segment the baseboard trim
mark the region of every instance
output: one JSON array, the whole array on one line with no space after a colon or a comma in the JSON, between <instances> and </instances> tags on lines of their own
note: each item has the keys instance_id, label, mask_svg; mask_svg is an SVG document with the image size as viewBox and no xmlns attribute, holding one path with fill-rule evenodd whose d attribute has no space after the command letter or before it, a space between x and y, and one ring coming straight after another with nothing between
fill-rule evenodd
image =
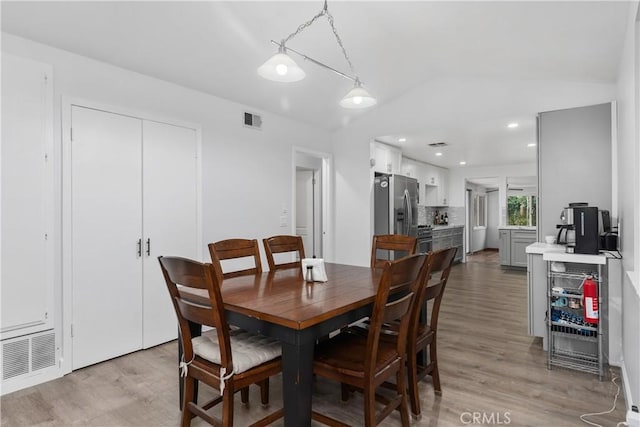
<instances>
[{"instance_id":1,"label":"baseboard trim","mask_svg":"<svg viewBox=\"0 0 640 427\"><path fill-rule=\"evenodd\" d=\"M625 398L625 402L627 410L626 415L626 422L628 427L640 427L640 414L637 412L633 412L632 407L636 404L632 399L630 388L629 379L624 360L622 360L620 364L620 368L622 376L623 384L623 390Z\"/></svg>"}]
</instances>

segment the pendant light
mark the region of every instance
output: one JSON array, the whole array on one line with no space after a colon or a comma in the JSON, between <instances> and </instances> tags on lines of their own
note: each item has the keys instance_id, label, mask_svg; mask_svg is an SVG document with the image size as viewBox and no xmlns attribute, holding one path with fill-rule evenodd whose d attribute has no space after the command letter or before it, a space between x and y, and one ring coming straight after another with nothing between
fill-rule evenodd
<instances>
[{"instance_id":1,"label":"pendant light","mask_svg":"<svg viewBox=\"0 0 640 427\"><path fill-rule=\"evenodd\" d=\"M258 68L258 74L266 79L279 82L294 82L302 80L306 75L305 73L287 53L283 43L282 43L277 53L274 55Z\"/></svg>"},{"instance_id":2,"label":"pendant light","mask_svg":"<svg viewBox=\"0 0 640 427\"><path fill-rule=\"evenodd\" d=\"M356 79L354 86L340 101L340 105L345 108L355 109L362 108L367 108L375 105L377 101L367 90L362 87L360 82Z\"/></svg>"},{"instance_id":3,"label":"pendant light","mask_svg":"<svg viewBox=\"0 0 640 427\"><path fill-rule=\"evenodd\" d=\"M323 9L310 20L300 25L297 30L284 39L279 43L271 40L272 43L278 46L278 52L258 68L258 74L265 79L280 82L295 82L303 79L306 74L287 53L292 52L300 56L304 59L342 76L354 82L353 88L341 99L339 103L342 107L351 109L366 108L375 105L377 101L363 86L355 71L350 59L346 52L341 39L334 25L333 17L328 10L327 0L325 0ZM350 69L353 76L349 75L337 70L298 51L286 47L286 43L312 24L321 16L326 16L337 42Z\"/></svg>"}]
</instances>

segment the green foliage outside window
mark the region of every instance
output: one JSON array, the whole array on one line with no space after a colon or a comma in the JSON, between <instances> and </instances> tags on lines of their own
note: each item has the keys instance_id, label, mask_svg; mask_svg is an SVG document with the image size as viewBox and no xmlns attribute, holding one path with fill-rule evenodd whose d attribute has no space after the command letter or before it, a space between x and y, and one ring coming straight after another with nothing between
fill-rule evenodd
<instances>
[{"instance_id":1,"label":"green foliage outside window","mask_svg":"<svg viewBox=\"0 0 640 427\"><path fill-rule=\"evenodd\" d=\"M507 201L508 225L532 226L536 226L537 216L536 196L508 196Z\"/></svg>"}]
</instances>

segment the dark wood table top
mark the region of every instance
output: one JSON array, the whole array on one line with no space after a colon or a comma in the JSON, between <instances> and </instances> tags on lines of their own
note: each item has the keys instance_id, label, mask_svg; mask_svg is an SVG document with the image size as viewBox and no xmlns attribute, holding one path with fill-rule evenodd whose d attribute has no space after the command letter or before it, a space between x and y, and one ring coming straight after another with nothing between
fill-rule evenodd
<instances>
[{"instance_id":1,"label":"dark wood table top","mask_svg":"<svg viewBox=\"0 0 640 427\"><path fill-rule=\"evenodd\" d=\"M231 311L296 330L308 328L329 319L374 302L382 270L338 264L324 263L328 281L309 283L304 281L301 270L297 269L281 270L262 274L224 279L222 286L222 294L226 310ZM205 291L182 291L185 297L201 304L208 304L208 298Z\"/></svg>"}]
</instances>

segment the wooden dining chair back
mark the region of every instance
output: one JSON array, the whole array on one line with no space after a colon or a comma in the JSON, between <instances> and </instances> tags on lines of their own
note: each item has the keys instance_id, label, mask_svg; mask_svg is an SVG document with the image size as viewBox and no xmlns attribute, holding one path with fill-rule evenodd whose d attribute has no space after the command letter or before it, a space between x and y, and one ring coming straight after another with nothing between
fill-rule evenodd
<instances>
[{"instance_id":1,"label":"wooden dining chair back","mask_svg":"<svg viewBox=\"0 0 640 427\"><path fill-rule=\"evenodd\" d=\"M189 426L193 417L198 416L211 425L233 426L233 405L235 392L252 384L261 382L281 371L281 346L278 341L258 335L251 334L242 330L230 331L227 323L217 274L212 264L205 264L179 257L158 257L162 271L178 319L180 336L183 353L179 368L184 379L184 389L182 407L182 427ZM202 382L218 390L221 395L198 407L195 391L197 382ZM186 299L181 293L182 288L198 289L208 297L208 305ZM264 426L281 417L284 413L281 409L252 424L256 426ZM197 337L192 336L192 324L216 328ZM207 412L211 407L222 403L222 415L220 420Z\"/></svg>"},{"instance_id":2,"label":"wooden dining chair back","mask_svg":"<svg viewBox=\"0 0 640 427\"><path fill-rule=\"evenodd\" d=\"M437 328L440 309L444 292L457 251L457 247L453 247L429 253L427 261L427 271L418 292L411 311L407 352L408 356L409 386L409 395L412 413L419 418L421 413L418 382L427 375L431 376L435 394L441 395L442 393L437 362ZM429 319L427 324L421 322L421 314L429 301L433 301L431 307ZM426 364L421 363L418 357L418 352L423 352L425 358L428 351L428 360Z\"/></svg>"},{"instance_id":3,"label":"wooden dining chair back","mask_svg":"<svg viewBox=\"0 0 640 427\"><path fill-rule=\"evenodd\" d=\"M409 425L409 414L408 409L405 371L406 344L412 303L426 271L426 254L417 254L391 262L386 261L374 303L367 334L352 333L348 330L342 332L335 337L321 343L316 348L314 360L314 374L340 382L364 393L364 414L365 426L374 426L396 409L400 411L403 426ZM391 321L399 322L399 339L392 342L381 338L381 332L384 324ZM395 395L390 397L377 394L377 390L383 383L395 377ZM339 421L314 411L312 419L330 425L340 425ZM383 410L376 411L376 402L384 404Z\"/></svg>"},{"instance_id":4,"label":"wooden dining chair back","mask_svg":"<svg viewBox=\"0 0 640 427\"><path fill-rule=\"evenodd\" d=\"M262 267L258 243L257 239L244 239L234 238L211 243L208 246L211 259L214 266L221 273L223 278L228 278L249 275L262 274ZM253 257L253 267L246 268L238 270L224 272L222 266L222 261L249 257Z\"/></svg>"},{"instance_id":5,"label":"wooden dining chair back","mask_svg":"<svg viewBox=\"0 0 640 427\"><path fill-rule=\"evenodd\" d=\"M302 238L299 236L287 235L279 235L263 239L263 242L270 271L293 268L301 268L301 261L305 256L304 248ZM291 253L296 251L298 259L295 261L276 263L274 258L274 254Z\"/></svg>"},{"instance_id":6,"label":"wooden dining chair back","mask_svg":"<svg viewBox=\"0 0 640 427\"><path fill-rule=\"evenodd\" d=\"M386 235L374 235L373 240L371 254L371 260L370 264L371 268L378 268L383 267L386 260L378 257L380 257L380 251L386 251L387 255L391 251L393 251L394 259L397 259L401 257L415 254L417 242L416 237L394 234L390 234Z\"/></svg>"}]
</instances>

